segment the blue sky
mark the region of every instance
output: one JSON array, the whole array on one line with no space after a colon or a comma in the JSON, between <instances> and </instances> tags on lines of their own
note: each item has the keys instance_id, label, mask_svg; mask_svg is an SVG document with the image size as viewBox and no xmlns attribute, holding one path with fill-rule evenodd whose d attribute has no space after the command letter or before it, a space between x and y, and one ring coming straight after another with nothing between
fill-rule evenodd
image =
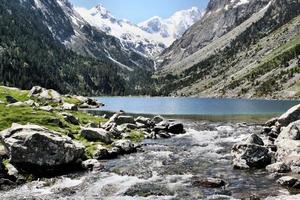
<instances>
[{"instance_id":1,"label":"blue sky","mask_svg":"<svg viewBox=\"0 0 300 200\"><path fill-rule=\"evenodd\" d=\"M175 12L179 10L191 8L192 6L196 6L203 10L205 9L208 2L208 0L70 0L75 6L79 7L83 7L90 8L98 4L102 4L116 17L122 19L127 19L135 23L138 23L148 19L154 16L159 16L163 18L166 18L170 16Z\"/></svg>"}]
</instances>

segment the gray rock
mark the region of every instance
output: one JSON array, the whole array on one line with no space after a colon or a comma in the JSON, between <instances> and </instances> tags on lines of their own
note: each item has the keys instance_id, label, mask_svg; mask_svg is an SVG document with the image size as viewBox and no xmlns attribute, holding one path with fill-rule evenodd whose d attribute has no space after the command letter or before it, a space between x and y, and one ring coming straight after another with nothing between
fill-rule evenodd
<instances>
[{"instance_id":1,"label":"gray rock","mask_svg":"<svg viewBox=\"0 0 300 200\"><path fill-rule=\"evenodd\" d=\"M82 163L82 167L87 170L91 170L98 171L102 169L103 167L99 161L95 159L91 159L87 160L83 162Z\"/></svg>"},{"instance_id":2,"label":"gray rock","mask_svg":"<svg viewBox=\"0 0 300 200\"><path fill-rule=\"evenodd\" d=\"M30 100L23 102L29 106L35 107L39 107L40 105L36 102L30 99Z\"/></svg>"},{"instance_id":3,"label":"gray rock","mask_svg":"<svg viewBox=\"0 0 300 200\"><path fill-rule=\"evenodd\" d=\"M0 100L0 104L4 104L6 103Z\"/></svg>"},{"instance_id":4,"label":"gray rock","mask_svg":"<svg viewBox=\"0 0 300 200\"><path fill-rule=\"evenodd\" d=\"M117 129L122 132L126 131L124 130L132 129L136 129L139 127L135 124L126 123L118 126L117 125Z\"/></svg>"},{"instance_id":5,"label":"gray rock","mask_svg":"<svg viewBox=\"0 0 300 200\"><path fill-rule=\"evenodd\" d=\"M300 104L295 106L290 109L285 113L278 118L278 122L283 126L287 126L291 123L295 121L300 120Z\"/></svg>"},{"instance_id":6,"label":"gray rock","mask_svg":"<svg viewBox=\"0 0 300 200\"><path fill-rule=\"evenodd\" d=\"M115 147L119 148L122 153L131 153L136 151L136 149L133 143L129 140L119 140L115 141L112 145Z\"/></svg>"},{"instance_id":7,"label":"gray rock","mask_svg":"<svg viewBox=\"0 0 300 200\"><path fill-rule=\"evenodd\" d=\"M101 145L98 145L95 153L93 156L93 158L99 160L108 159L110 158L109 149Z\"/></svg>"},{"instance_id":8,"label":"gray rock","mask_svg":"<svg viewBox=\"0 0 300 200\"><path fill-rule=\"evenodd\" d=\"M122 115L120 116L118 116L115 120L115 121L117 125L126 124L135 124L135 121L133 117L132 116L128 116Z\"/></svg>"},{"instance_id":9,"label":"gray rock","mask_svg":"<svg viewBox=\"0 0 300 200\"><path fill-rule=\"evenodd\" d=\"M205 178L201 179L201 178L198 179L194 177L193 179L197 179L193 181L193 185L198 186L209 188L219 188L225 186L226 184L224 180L217 178Z\"/></svg>"},{"instance_id":10,"label":"gray rock","mask_svg":"<svg viewBox=\"0 0 300 200\"><path fill-rule=\"evenodd\" d=\"M7 103L11 104L16 103L19 101L14 98L15 97L9 96L4 97L6 98Z\"/></svg>"},{"instance_id":11,"label":"gray rock","mask_svg":"<svg viewBox=\"0 0 300 200\"><path fill-rule=\"evenodd\" d=\"M300 163L300 140L298 140L300 124L300 121L296 121L292 123L287 127L283 128L275 142L275 144L277 147L277 160L285 163L289 165L291 164Z\"/></svg>"},{"instance_id":12,"label":"gray rock","mask_svg":"<svg viewBox=\"0 0 300 200\"><path fill-rule=\"evenodd\" d=\"M17 103L12 103L5 106L7 107L24 107L29 106L25 103L23 102L15 102Z\"/></svg>"},{"instance_id":13,"label":"gray rock","mask_svg":"<svg viewBox=\"0 0 300 200\"><path fill-rule=\"evenodd\" d=\"M238 169L257 168L263 168L270 164L272 158L270 154L268 149L260 145L254 144L237 144L233 146L231 153L233 157L233 163L234 167Z\"/></svg>"},{"instance_id":14,"label":"gray rock","mask_svg":"<svg viewBox=\"0 0 300 200\"><path fill-rule=\"evenodd\" d=\"M60 113L63 117L65 121L74 125L79 125L79 119L75 117L70 113L62 112L64 113Z\"/></svg>"},{"instance_id":15,"label":"gray rock","mask_svg":"<svg viewBox=\"0 0 300 200\"><path fill-rule=\"evenodd\" d=\"M45 111L49 112L53 112L54 110L55 109L51 106L42 106L40 107L39 108L39 109Z\"/></svg>"},{"instance_id":16,"label":"gray rock","mask_svg":"<svg viewBox=\"0 0 300 200\"><path fill-rule=\"evenodd\" d=\"M62 109L65 110L79 111L78 110L78 109L77 105L73 104L65 103L62 105Z\"/></svg>"},{"instance_id":17,"label":"gray rock","mask_svg":"<svg viewBox=\"0 0 300 200\"><path fill-rule=\"evenodd\" d=\"M112 143L112 136L109 132L104 129L100 128L82 128L82 129L80 133L83 137L90 141L100 141L105 143L108 144Z\"/></svg>"},{"instance_id":18,"label":"gray rock","mask_svg":"<svg viewBox=\"0 0 300 200\"><path fill-rule=\"evenodd\" d=\"M136 118L135 121L137 123L143 124L147 126L149 126L151 123L151 119L149 118L144 117L140 116Z\"/></svg>"},{"instance_id":19,"label":"gray rock","mask_svg":"<svg viewBox=\"0 0 300 200\"><path fill-rule=\"evenodd\" d=\"M273 118L269 120L264 124L269 127L276 125L275 124L278 120L278 118Z\"/></svg>"},{"instance_id":20,"label":"gray rock","mask_svg":"<svg viewBox=\"0 0 300 200\"><path fill-rule=\"evenodd\" d=\"M268 172L275 173L275 172L282 173L286 173L291 171L291 168L289 166L282 162L278 162L267 166L266 169Z\"/></svg>"},{"instance_id":21,"label":"gray rock","mask_svg":"<svg viewBox=\"0 0 300 200\"><path fill-rule=\"evenodd\" d=\"M56 91L51 89L49 90L45 90L47 89L43 90L40 94L38 94L37 98L48 101L57 103L61 103L62 102L62 98L60 94Z\"/></svg>"},{"instance_id":22,"label":"gray rock","mask_svg":"<svg viewBox=\"0 0 300 200\"><path fill-rule=\"evenodd\" d=\"M171 123L168 127L168 132L175 134L180 134L184 133L184 127L182 123Z\"/></svg>"},{"instance_id":23,"label":"gray rock","mask_svg":"<svg viewBox=\"0 0 300 200\"><path fill-rule=\"evenodd\" d=\"M34 86L29 92L29 97L32 97L41 93L41 92L45 89L39 86Z\"/></svg>"},{"instance_id":24,"label":"gray rock","mask_svg":"<svg viewBox=\"0 0 300 200\"><path fill-rule=\"evenodd\" d=\"M0 133L1 137L1 143L4 145L9 157L10 163L19 168L25 168L28 170L34 170L37 168L32 168L31 166L39 167L38 170L42 170L50 168L54 168L60 166L69 164L75 162L83 156L85 151L83 145L77 142L73 141L68 137L65 137L58 133L43 127L35 125L25 125L13 124L11 128L5 130Z\"/></svg>"},{"instance_id":25,"label":"gray rock","mask_svg":"<svg viewBox=\"0 0 300 200\"><path fill-rule=\"evenodd\" d=\"M300 174L300 166L291 166L291 170L293 173Z\"/></svg>"},{"instance_id":26,"label":"gray rock","mask_svg":"<svg viewBox=\"0 0 300 200\"><path fill-rule=\"evenodd\" d=\"M277 184L278 183L282 186L292 188L299 188L299 179L294 177L288 176L284 176L277 180Z\"/></svg>"},{"instance_id":27,"label":"gray rock","mask_svg":"<svg viewBox=\"0 0 300 200\"><path fill-rule=\"evenodd\" d=\"M246 141L247 144L255 144L263 146L264 144L263 140L256 134L252 134L251 137L250 135Z\"/></svg>"},{"instance_id":28,"label":"gray rock","mask_svg":"<svg viewBox=\"0 0 300 200\"><path fill-rule=\"evenodd\" d=\"M158 124L166 120L162 117L160 116L156 116L151 120L156 124Z\"/></svg>"}]
</instances>

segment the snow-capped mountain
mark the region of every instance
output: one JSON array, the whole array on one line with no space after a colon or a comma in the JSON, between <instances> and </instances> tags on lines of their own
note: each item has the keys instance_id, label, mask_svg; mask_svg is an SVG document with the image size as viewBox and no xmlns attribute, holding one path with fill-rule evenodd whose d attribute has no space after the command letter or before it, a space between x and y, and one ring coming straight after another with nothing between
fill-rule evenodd
<instances>
[{"instance_id":1,"label":"snow-capped mountain","mask_svg":"<svg viewBox=\"0 0 300 200\"><path fill-rule=\"evenodd\" d=\"M75 10L72 4L67 0L41 0L27 1L19 0L25 4L29 4L35 11L40 12L44 24L47 26L53 37L65 46L82 55L87 56L91 56L103 60L111 61L122 68L131 71L141 68L151 70L153 69L153 61L149 58L129 48L125 48L118 38L111 36L92 26L82 17Z\"/></svg>"},{"instance_id":2,"label":"snow-capped mountain","mask_svg":"<svg viewBox=\"0 0 300 200\"><path fill-rule=\"evenodd\" d=\"M199 21L203 14L197 7L192 7L191 9L179 11L177 12L169 18L167 19L163 19L160 17L156 16L146 21L139 24L138 25L139 27L148 32L154 34L160 34L166 40L167 44L167 46L170 46L175 40L180 38L188 28L198 21Z\"/></svg>"},{"instance_id":3,"label":"snow-capped mountain","mask_svg":"<svg viewBox=\"0 0 300 200\"><path fill-rule=\"evenodd\" d=\"M202 15L198 8L193 8L189 10L180 11L175 13L171 18L167 19L163 19L156 17L150 19L137 25L127 20L115 18L106 8L101 5L88 9L79 7L75 8L78 13L87 21L93 26L94 26L108 34L119 38L124 46L129 49L132 49L146 56L153 57L161 53L164 49L168 47L185 32L186 29L201 18Z\"/></svg>"}]
</instances>

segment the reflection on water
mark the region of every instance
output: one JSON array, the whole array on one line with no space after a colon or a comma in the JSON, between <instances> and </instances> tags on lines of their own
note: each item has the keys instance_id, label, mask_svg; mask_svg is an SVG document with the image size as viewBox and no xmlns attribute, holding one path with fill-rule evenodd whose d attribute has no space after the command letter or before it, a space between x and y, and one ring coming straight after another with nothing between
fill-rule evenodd
<instances>
[{"instance_id":1,"label":"reflection on water","mask_svg":"<svg viewBox=\"0 0 300 200\"><path fill-rule=\"evenodd\" d=\"M105 104L106 106L100 109L108 111L116 111L123 110L129 113L159 114L172 115L230 115L253 114L267 114L282 113L291 107L295 105L300 103L300 101L296 101L288 100L284 101L280 100L258 100L236 99L219 99L197 98L182 98L160 97L98 97L97 100Z\"/></svg>"}]
</instances>

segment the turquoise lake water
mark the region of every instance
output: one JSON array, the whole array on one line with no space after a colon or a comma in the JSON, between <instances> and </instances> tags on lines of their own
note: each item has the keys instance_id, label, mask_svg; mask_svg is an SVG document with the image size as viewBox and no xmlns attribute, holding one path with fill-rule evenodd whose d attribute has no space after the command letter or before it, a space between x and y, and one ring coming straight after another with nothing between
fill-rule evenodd
<instances>
[{"instance_id":1,"label":"turquoise lake water","mask_svg":"<svg viewBox=\"0 0 300 200\"><path fill-rule=\"evenodd\" d=\"M129 113L146 114L178 115L247 115L266 114L283 113L291 107L300 103L300 101L288 100L259 100L237 99L222 99L200 98L183 98L161 97L96 97L97 100L105 104L106 105L99 110L107 111L111 111L115 112L121 110Z\"/></svg>"}]
</instances>

